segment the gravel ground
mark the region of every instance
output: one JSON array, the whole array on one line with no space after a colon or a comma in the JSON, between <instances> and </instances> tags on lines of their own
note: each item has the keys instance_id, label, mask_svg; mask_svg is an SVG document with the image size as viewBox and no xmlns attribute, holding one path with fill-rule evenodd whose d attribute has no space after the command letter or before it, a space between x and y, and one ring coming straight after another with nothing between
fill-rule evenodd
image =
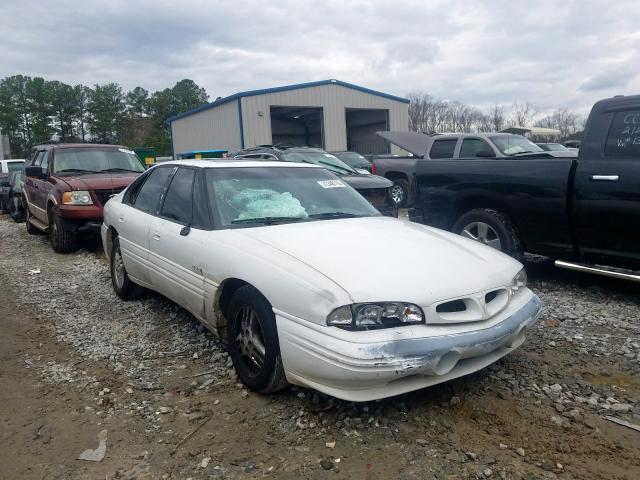
<instances>
[{"instance_id":1,"label":"gravel ground","mask_svg":"<svg viewBox=\"0 0 640 480\"><path fill-rule=\"evenodd\" d=\"M608 415L640 425L640 299L638 286L556 270L545 259L531 258L526 262L531 287L545 303L541 322L521 349L485 370L445 384L387 400L358 404L340 401L306 389L293 388L279 395L261 396L245 390L237 380L223 344L172 302L151 293L136 301L121 302L112 291L108 267L97 242L87 242L81 251L67 255L54 254L43 235L28 236L24 226L0 215L2 309L1 377L5 386L0 394L0 478L178 478L352 478L356 479L493 478L640 479L640 432L606 421ZM97 448L99 431L107 430L106 458L96 463L76 460L82 450Z\"/></svg>"}]
</instances>

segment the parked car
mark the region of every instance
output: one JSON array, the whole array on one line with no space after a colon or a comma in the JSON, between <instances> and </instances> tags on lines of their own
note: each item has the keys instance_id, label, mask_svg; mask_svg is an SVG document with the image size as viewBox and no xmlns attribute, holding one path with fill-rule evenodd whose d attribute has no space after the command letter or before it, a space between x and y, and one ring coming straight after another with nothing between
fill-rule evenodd
<instances>
[{"instance_id":1,"label":"parked car","mask_svg":"<svg viewBox=\"0 0 640 480\"><path fill-rule=\"evenodd\" d=\"M371 162L366 158L362 155L356 152L348 151L339 151L337 152L329 152L348 165L357 170L363 170L371 173Z\"/></svg>"},{"instance_id":2,"label":"parked car","mask_svg":"<svg viewBox=\"0 0 640 480\"><path fill-rule=\"evenodd\" d=\"M102 223L103 207L111 196L121 191L141 173L145 171L145 167L133 151L119 145L87 144L48 144L35 147L25 170L25 179L23 183L23 203L25 210L27 231L32 235L40 231L49 233L53 249L57 252L67 252L75 248L77 234L99 232Z\"/></svg>"},{"instance_id":3,"label":"parked car","mask_svg":"<svg viewBox=\"0 0 640 480\"><path fill-rule=\"evenodd\" d=\"M14 171L4 180L0 180L0 211L9 213L13 220L17 222L24 220L24 211L22 203L22 191L23 171Z\"/></svg>"},{"instance_id":4,"label":"parked car","mask_svg":"<svg viewBox=\"0 0 640 480\"><path fill-rule=\"evenodd\" d=\"M16 171L21 171L24 169L25 159L11 159L9 160L0 160L0 176L6 176L10 173Z\"/></svg>"},{"instance_id":5,"label":"parked car","mask_svg":"<svg viewBox=\"0 0 640 480\"><path fill-rule=\"evenodd\" d=\"M526 276L520 263L496 250L458 236L417 224L383 216L340 177L321 167L300 163L218 160L169 162L154 166L106 204L102 232L104 249L110 263L113 288L122 300L138 295L142 286L160 292L186 309L211 330L226 337L229 352L239 378L249 388L264 393L282 389L289 383L303 385L349 401L366 401L403 393L463 376L491 364L523 343L526 331L535 323L541 308L540 300L525 286ZM349 245L358 245L358 255Z\"/></svg>"},{"instance_id":6,"label":"parked car","mask_svg":"<svg viewBox=\"0 0 640 480\"><path fill-rule=\"evenodd\" d=\"M566 151L570 150L570 149L559 143L536 143L536 145L540 147L542 150L547 151Z\"/></svg>"},{"instance_id":7,"label":"parked car","mask_svg":"<svg viewBox=\"0 0 640 480\"><path fill-rule=\"evenodd\" d=\"M514 154L510 157L487 155L493 148L483 137L457 136L448 148L454 152L467 151L465 155L454 153L454 160L448 157L416 162L414 171L416 188L415 209L409 212L412 219L477 240L518 258L525 252L543 255L555 259L558 267L640 281L640 109L640 95L611 98L597 102L591 111L578 156L557 156L560 152L547 152L543 155ZM473 156L474 151L488 153ZM500 137L500 145L504 144L505 137Z\"/></svg>"},{"instance_id":8,"label":"parked car","mask_svg":"<svg viewBox=\"0 0 640 480\"><path fill-rule=\"evenodd\" d=\"M389 216L397 216L397 208L389 195L392 182L384 178L374 175L360 173L333 155L321 149L286 145L274 145L272 146L262 146L246 149L234 154L234 158L242 158L246 159L309 163L319 165L339 176L347 183L354 188L368 200L382 213Z\"/></svg>"},{"instance_id":9,"label":"parked car","mask_svg":"<svg viewBox=\"0 0 640 480\"><path fill-rule=\"evenodd\" d=\"M574 152L545 151L521 135L500 133L466 134L467 133L429 135L413 132L376 132L384 139L409 152L412 156L395 156L379 157L373 160L372 172L394 181L391 191L392 197L398 206L407 206L413 203L416 190L415 186L416 168L427 160L487 159L528 158L576 157Z\"/></svg>"}]
</instances>

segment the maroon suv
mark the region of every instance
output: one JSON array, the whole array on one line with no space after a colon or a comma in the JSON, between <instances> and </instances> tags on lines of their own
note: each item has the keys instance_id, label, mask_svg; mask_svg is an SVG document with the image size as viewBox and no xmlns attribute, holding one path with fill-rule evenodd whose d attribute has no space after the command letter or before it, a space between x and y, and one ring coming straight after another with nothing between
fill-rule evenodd
<instances>
[{"instance_id":1,"label":"maroon suv","mask_svg":"<svg viewBox=\"0 0 640 480\"><path fill-rule=\"evenodd\" d=\"M57 252L68 252L74 248L77 235L84 232L95 233L99 232L103 217L103 207L111 196L121 191L146 169L133 151L123 146L95 144L51 144L37 146L32 151L25 168L25 178L22 192L26 216L27 231L32 234L41 231L49 233L53 249Z\"/></svg>"}]
</instances>

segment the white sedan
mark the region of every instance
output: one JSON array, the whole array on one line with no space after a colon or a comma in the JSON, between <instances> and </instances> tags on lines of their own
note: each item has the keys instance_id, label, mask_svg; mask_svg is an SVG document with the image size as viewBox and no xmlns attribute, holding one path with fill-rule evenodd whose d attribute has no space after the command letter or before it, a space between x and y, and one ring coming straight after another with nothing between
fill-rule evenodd
<instances>
[{"instance_id":1,"label":"white sedan","mask_svg":"<svg viewBox=\"0 0 640 480\"><path fill-rule=\"evenodd\" d=\"M159 292L184 307L212 331L226 338L230 355L240 380L252 390L265 393L282 389L290 383L310 387L345 400L367 401L404 393L474 372L496 361L522 344L527 330L536 322L541 308L541 300L526 287L526 276L519 262L485 245L436 229L380 215L362 196L327 170L308 164L228 160L166 162L147 171L124 191L110 200L104 209L103 244L111 266L112 285L123 300L137 295L143 287Z\"/></svg>"}]
</instances>

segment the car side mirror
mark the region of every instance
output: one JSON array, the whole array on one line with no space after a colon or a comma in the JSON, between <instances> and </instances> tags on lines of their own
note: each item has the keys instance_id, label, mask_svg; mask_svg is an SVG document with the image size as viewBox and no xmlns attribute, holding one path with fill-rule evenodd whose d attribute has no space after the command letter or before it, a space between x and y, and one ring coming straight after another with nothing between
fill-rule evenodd
<instances>
[{"instance_id":1,"label":"car side mirror","mask_svg":"<svg viewBox=\"0 0 640 480\"><path fill-rule=\"evenodd\" d=\"M481 158L495 158L496 155L495 154L492 150L488 149L483 150L477 151L475 156Z\"/></svg>"},{"instance_id":2,"label":"car side mirror","mask_svg":"<svg viewBox=\"0 0 640 480\"><path fill-rule=\"evenodd\" d=\"M25 168L25 175L28 177L32 177L36 178L45 179L47 175L46 172L41 167L37 166L28 166L26 167Z\"/></svg>"}]
</instances>

